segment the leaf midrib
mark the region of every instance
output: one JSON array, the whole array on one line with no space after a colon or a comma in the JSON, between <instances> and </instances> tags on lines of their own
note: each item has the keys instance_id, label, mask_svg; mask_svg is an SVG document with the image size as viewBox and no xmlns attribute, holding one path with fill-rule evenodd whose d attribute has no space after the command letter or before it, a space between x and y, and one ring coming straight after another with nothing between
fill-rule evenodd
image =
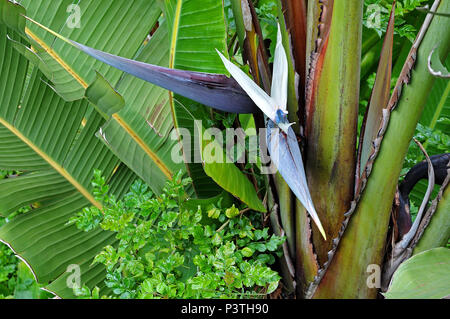
<instances>
[{"instance_id":1,"label":"leaf midrib","mask_svg":"<svg viewBox=\"0 0 450 319\"><path fill-rule=\"evenodd\" d=\"M52 167L60 174L80 192L85 198L95 206L100 209L102 209L102 205L97 201L95 199L88 190L84 187L68 172L59 164L55 161L47 154L31 141L26 137L18 130L1 117L0 118L0 124L4 126L14 134L40 156Z\"/></svg>"},{"instance_id":2,"label":"leaf midrib","mask_svg":"<svg viewBox=\"0 0 450 319\"><path fill-rule=\"evenodd\" d=\"M163 162L145 143L126 123L117 113L112 117L130 136L144 151L155 163L167 178L171 179L173 175L171 171ZM36 35L26 26L25 31L28 36L35 41L59 64L86 90L89 86L86 81L71 68L60 56L41 39ZM56 166L58 164L55 162ZM181 11L181 4L180 9Z\"/></svg>"}]
</instances>

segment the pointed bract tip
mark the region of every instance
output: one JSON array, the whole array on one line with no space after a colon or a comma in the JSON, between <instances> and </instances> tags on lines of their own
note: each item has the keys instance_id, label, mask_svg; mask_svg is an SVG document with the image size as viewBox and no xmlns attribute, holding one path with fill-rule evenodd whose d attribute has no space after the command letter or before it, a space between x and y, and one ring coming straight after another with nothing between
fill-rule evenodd
<instances>
[{"instance_id":1,"label":"pointed bract tip","mask_svg":"<svg viewBox=\"0 0 450 319\"><path fill-rule=\"evenodd\" d=\"M320 222L318 223L320 224L315 224L318 226L319 230L325 241L327 240L326 234Z\"/></svg>"},{"instance_id":2,"label":"pointed bract tip","mask_svg":"<svg viewBox=\"0 0 450 319\"><path fill-rule=\"evenodd\" d=\"M324 229L321 223L316 211L314 207L312 207L312 211L308 211L308 212L312 218L314 222L318 228L321 234L325 241L327 240L326 234Z\"/></svg>"},{"instance_id":3,"label":"pointed bract tip","mask_svg":"<svg viewBox=\"0 0 450 319\"><path fill-rule=\"evenodd\" d=\"M241 87L259 108L261 111L273 121L274 121L274 116L275 104L272 98L262 89L243 71L236 65L230 61L221 53L216 49L217 52L221 58L224 65L227 70L234 79Z\"/></svg>"},{"instance_id":4,"label":"pointed bract tip","mask_svg":"<svg viewBox=\"0 0 450 319\"><path fill-rule=\"evenodd\" d=\"M226 59L222 53L221 53L217 48L215 49L219 56L222 60L223 62L224 60L225 59Z\"/></svg>"},{"instance_id":5,"label":"pointed bract tip","mask_svg":"<svg viewBox=\"0 0 450 319\"><path fill-rule=\"evenodd\" d=\"M277 44L282 44L282 38L281 31L281 27L279 22L277 22Z\"/></svg>"},{"instance_id":6,"label":"pointed bract tip","mask_svg":"<svg viewBox=\"0 0 450 319\"><path fill-rule=\"evenodd\" d=\"M221 59L224 63L227 62L228 62L228 61L222 53L216 48L217 49L215 49Z\"/></svg>"}]
</instances>

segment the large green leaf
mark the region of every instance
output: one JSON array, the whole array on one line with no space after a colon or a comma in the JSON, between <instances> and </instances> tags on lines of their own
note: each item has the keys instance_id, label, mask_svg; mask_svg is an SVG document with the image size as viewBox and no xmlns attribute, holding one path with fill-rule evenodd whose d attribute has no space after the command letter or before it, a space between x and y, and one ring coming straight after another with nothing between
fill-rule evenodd
<instances>
[{"instance_id":1,"label":"large green leaf","mask_svg":"<svg viewBox=\"0 0 450 319\"><path fill-rule=\"evenodd\" d=\"M34 56L22 48L18 52L26 53L31 62L39 61L38 67L46 75L55 91L68 102L86 96L96 105L103 92L98 85L100 75L121 93L126 94L124 110L115 114L112 118L105 116L108 120L99 136L104 140L105 135L112 140L104 141L111 150L157 192L161 191L166 180L185 167L173 162L170 157L170 150L177 142L166 143L173 126L169 109L162 101L164 95L169 93L137 79L127 77L121 78L122 72L103 64L61 41L35 24L29 22L25 31L36 52ZM153 60L160 59L165 50L158 51L157 47L161 37L152 37L154 44L149 44L142 49L142 43L162 13L155 0L149 2L141 0L126 4L122 2L100 1L83 3L80 7L81 13L80 28L71 28L66 25L67 16L66 11L71 1L61 0L53 3L47 0L42 2L32 1L25 1L28 16L37 21L56 29L63 35L103 50L129 58L137 57L141 60ZM116 110L115 105L109 105L112 114ZM104 115L99 105L95 107Z\"/></svg>"},{"instance_id":2,"label":"large green leaf","mask_svg":"<svg viewBox=\"0 0 450 319\"><path fill-rule=\"evenodd\" d=\"M40 283L48 283L54 281L64 273L68 265L77 264L82 267L81 278L84 283L91 275L91 271L102 272L102 267L89 267L91 260L105 245L114 241L114 234L106 232L85 233L72 226L66 226L69 217L87 205L95 205L100 206L90 194L90 180L93 169L101 169L106 176L113 179L121 162L95 137L94 133L103 120L99 113L92 113L84 128L80 128L82 117L87 111L88 102L67 103L56 95L56 93L41 80L42 74L34 72L20 110L15 104L3 105L0 111L0 123L17 137L12 147L19 148L29 147L48 164L47 168L43 168L13 179L9 179L2 183L5 189L2 193L5 199L2 203L2 213L7 213L32 201L38 201L40 208L15 218L0 229L0 238L12 248L30 267ZM134 178L134 174L126 168L128 177L115 193L120 196ZM71 296L71 291L66 286L53 292L61 296ZM4 116L11 109L18 110L12 121L6 120ZM103 285L100 279L89 284ZM5 85L15 84L12 80ZM8 201L8 196L16 200Z\"/></svg>"},{"instance_id":3,"label":"large green leaf","mask_svg":"<svg viewBox=\"0 0 450 319\"><path fill-rule=\"evenodd\" d=\"M20 4L25 7L27 15L37 21L42 23L63 35L82 43L119 55L130 58L134 57L148 33L156 22L161 12L155 1L137 0L132 2L103 0L97 1L80 1L78 5L80 10L80 28L73 28L67 21L73 17L68 16L69 5L74 4L73 0L23 0ZM54 88L65 100L72 101L84 97L85 89L95 78L95 73L91 70L96 70L107 78L110 83L116 83L119 79L122 72L108 66L59 41L55 41L55 37L35 25L28 23L28 27L24 30L33 41L34 49L50 70L52 74L45 74L52 82Z\"/></svg>"},{"instance_id":4,"label":"large green leaf","mask_svg":"<svg viewBox=\"0 0 450 319\"><path fill-rule=\"evenodd\" d=\"M73 186L63 177L55 171L47 169L23 175L19 178L10 178L0 181L0 215L7 216L23 206L61 196L73 192Z\"/></svg>"},{"instance_id":5,"label":"large green leaf","mask_svg":"<svg viewBox=\"0 0 450 319\"><path fill-rule=\"evenodd\" d=\"M387 299L433 299L442 298L450 296L450 249L441 247L425 251L414 256L402 263L393 276L389 289L384 295Z\"/></svg>"},{"instance_id":6,"label":"large green leaf","mask_svg":"<svg viewBox=\"0 0 450 319\"><path fill-rule=\"evenodd\" d=\"M174 175L172 155L176 143L164 143L168 136L161 134L155 126L159 125L153 115L160 113L159 109L170 106L173 121L176 131L175 136L181 145L181 137L180 128L187 128L193 134L192 117L185 113L186 108L198 119L208 122L210 112L203 106L193 105L191 101L170 93L168 101L164 101L159 104L141 105L137 113L135 109L132 118L126 118L121 116L120 112L113 115L111 120L104 129L110 128L108 134L102 129L99 135L112 150L157 191L161 190L164 180ZM168 63L170 68L189 69L196 71L207 71L211 73L219 73L224 72L224 68L215 52L216 47L225 50L226 38L226 31L223 19L223 5L221 1L211 0L201 3L188 0L164 1L163 6L169 29L169 59ZM261 203L255 193L251 194L250 182L242 178L238 179L246 182L244 187L224 179L224 173L230 165L219 165L220 170L210 170L208 176L252 208L263 211ZM181 148L186 164L186 170L194 181L193 185L196 196L207 196L217 194L219 190L216 184L206 176L200 163L186 161L186 154L195 154L195 147L191 142L190 149ZM63 36L35 22L39 26L69 43L88 53L89 48L76 45ZM148 47L159 42L158 49L164 50L162 43L163 37L152 37ZM149 127L154 130L151 143L147 143L143 136L149 134ZM65 61L61 62L61 56L53 58L64 67ZM148 162L156 164L145 169L143 162ZM71 72L76 80L83 84L78 75ZM120 130L124 130L126 134L117 135ZM145 132L139 131L142 127L146 128ZM160 137L155 139L155 133ZM143 117L147 119L145 124Z\"/></svg>"},{"instance_id":7,"label":"large green leaf","mask_svg":"<svg viewBox=\"0 0 450 319\"><path fill-rule=\"evenodd\" d=\"M40 283L48 284L47 289L62 297L74 296L65 281L72 274L65 272L72 263L81 267L81 283L90 286L98 285L103 288L104 271L103 266L91 266L92 259L104 246L115 242L114 233L99 231L86 233L65 224L72 215L88 205L101 206L90 193L93 169L100 169L108 179L113 194L120 197L136 177L95 135L99 127L106 121L98 112L92 112L93 106L87 100L65 101L46 83L51 81L35 68L27 82L28 61L13 48L19 43L26 46L25 41L12 29L0 24L0 105L0 168L17 169L28 172L19 177L2 182L2 213L7 213L22 205L37 201L37 208L12 220L0 229L0 238L12 248L29 266ZM117 51L124 47L133 55L137 52L148 31L141 32L141 39L135 39L131 46L126 41L131 35L136 36L136 29L130 28L130 20L137 20L131 3L127 9L121 6L113 8L106 6L109 15L115 12L122 30L122 43L114 43ZM148 20L150 9L142 6L140 10L140 27L148 28L155 23ZM111 69L117 82L121 73ZM103 8L99 6L95 11L101 17ZM98 36L95 30L89 30L92 37ZM56 7L64 2L50 2ZM39 2L44 8L49 2ZM32 9L38 2L29 3ZM49 14L46 19L57 19ZM24 193L17 196L18 189ZM42 10L36 10L36 14L41 14ZM14 15L14 9L7 14ZM62 19L59 28L65 23Z\"/></svg>"}]
</instances>

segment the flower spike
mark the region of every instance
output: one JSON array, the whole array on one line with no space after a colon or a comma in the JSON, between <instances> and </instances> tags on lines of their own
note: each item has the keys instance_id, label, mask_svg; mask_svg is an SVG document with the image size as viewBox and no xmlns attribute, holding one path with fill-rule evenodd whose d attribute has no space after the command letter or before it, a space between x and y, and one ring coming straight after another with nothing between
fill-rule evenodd
<instances>
[{"instance_id":1,"label":"flower spike","mask_svg":"<svg viewBox=\"0 0 450 319\"><path fill-rule=\"evenodd\" d=\"M272 161L285 181L296 196L306 209L318 227L320 232L326 241L326 234L313 204L307 182L299 146L294 132L290 126L295 123L289 123L287 117L287 106L288 60L283 46L280 25L278 25L277 43L275 53L272 84L271 91L271 97L266 93L241 70L217 51L221 58L227 70L254 102L269 119L267 123L267 132L266 139Z\"/></svg>"}]
</instances>

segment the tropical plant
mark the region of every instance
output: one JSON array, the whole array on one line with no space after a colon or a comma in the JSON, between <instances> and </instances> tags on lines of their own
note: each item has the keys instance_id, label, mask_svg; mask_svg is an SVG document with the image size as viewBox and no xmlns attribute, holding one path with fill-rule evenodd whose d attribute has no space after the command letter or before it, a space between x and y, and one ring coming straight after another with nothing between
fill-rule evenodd
<instances>
[{"instance_id":1,"label":"tropical plant","mask_svg":"<svg viewBox=\"0 0 450 319\"><path fill-rule=\"evenodd\" d=\"M141 178L157 196L164 193L164 185L180 171L191 179L185 186L186 197L217 200L227 192L236 198L236 202L270 220L273 233L287 238L279 264L283 279L284 296L315 298L376 298L382 277L384 291L399 265L412 255L447 244L449 236L448 177L448 154L448 72L445 67L450 44L450 1L435 0L423 13L413 9L431 1L378 1L288 0L258 1L186 0L86 1L74 6L71 0L22 0L19 4L0 0L0 107L0 168L27 172L21 177L0 182L0 214L5 215L33 202L39 206L0 228L0 238L28 263L38 281L46 284L46 289L61 297L74 296L66 281L74 275L66 271L70 265L79 265L84 286L106 291L104 266L90 263L104 248L119 245L115 233L99 228L85 233L67 220L90 205L104 213L106 203L92 195L91 174L94 169L102 170L111 196L121 199L136 179ZM427 159L398 185L404 161L419 121L438 135L423 141L428 151L438 146ZM273 161L280 171L267 174L262 147L253 148L258 137L269 145L269 153L281 152L277 161ZM267 103L276 112L267 122L259 108L272 90L272 79L282 87L280 95ZM233 127L246 134L237 134L245 146L228 148L224 141L235 140L219 130ZM421 197L416 219L412 222L408 197L411 192ZM374 4L380 8L381 24L374 25L364 9ZM418 180L428 177L425 191L413 189ZM442 185L426 211L435 182ZM247 90L243 82L264 93L256 96ZM258 134L263 127L277 136ZM282 68L276 55L287 57ZM412 156L404 169L416 164ZM228 69L236 69L229 78Z\"/></svg>"},{"instance_id":2,"label":"tropical plant","mask_svg":"<svg viewBox=\"0 0 450 319\"><path fill-rule=\"evenodd\" d=\"M274 252L281 256L279 249L285 238L269 234L269 228L262 228L260 214L253 214L248 217L244 216L245 210L241 211L233 205L226 208L230 201L221 197L218 202L195 200L185 201L186 197L184 187L191 182L190 178L182 178L182 171L175 175L172 181L168 181L160 196L155 197L146 185L138 180L133 185L122 201L108 195L109 188L100 172L96 170L93 181L95 197L103 203L103 212L94 206L86 209L72 218L68 223L76 223L78 228L88 231L99 226L104 230L116 232L119 243L118 247L108 246L95 257L94 262L104 264L107 270L106 285L113 291L109 297L130 298L250 298L260 297L272 292L278 287L280 276L268 266L275 262ZM94 291L85 286L75 293L85 297L93 297Z\"/></svg>"}]
</instances>

